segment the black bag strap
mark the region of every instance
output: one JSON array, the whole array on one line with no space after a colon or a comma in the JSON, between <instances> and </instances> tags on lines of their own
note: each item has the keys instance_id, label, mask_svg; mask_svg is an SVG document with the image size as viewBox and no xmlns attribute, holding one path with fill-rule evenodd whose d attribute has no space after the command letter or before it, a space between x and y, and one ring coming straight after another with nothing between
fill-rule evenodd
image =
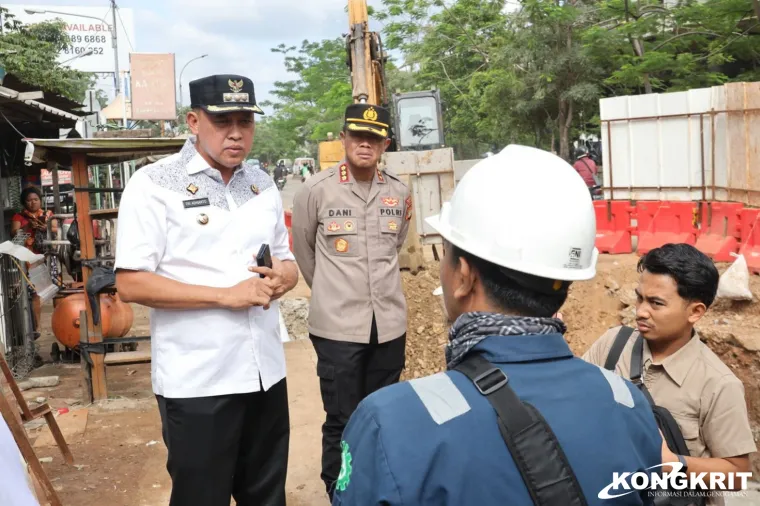
<instances>
[{"instance_id":1,"label":"black bag strap","mask_svg":"<svg viewBox=\"0 0 760 506\"><path fill-rule=\"evenodd\" d=\"M582 161L583 163L588 169L592 174L593 176L594 172L589 165L585 160L584 158L579 158L579 161Z\"/></svg>"},{"instance_id":2,"label":"black bag strap","mask_svg":"<svg viewBox=\"0 0 760 506\"><path fill-rule=\"evenodd\" d=\"M631 357L630 368L630 381L639 388L639 389L644 395L651 406L655 408L656 404L644 383L642 378L643 374L643 352L644 338L639 334L634 343Z\"/></svg>"},{"instance_id":3,"label":"black bag strap","mask_svg":"<svg viewBox=\"0 0 760 506\"><path fill-rule=\"evenodd\" d=\"M611 371L614 371L619 360L623 350L634 330L633 328L626 326L622 326L619 331L605 361L604 368Z\"/></svg>"},{"instance_id":4,"label":"black bag strap","mask_svg":"<svg viewBox=\"0 0 760 506\"><path fill-rule=\"evenodd\" d=\"M454 369L464 374L472 381L479 392L487 398L496 412L500 431L527 488L534 506L587 506L587 502L579 483L552 429L537 409L531 405L520 400L508 383L508 377L503 371L478 354L472 354Z\"/></svg>"}]
</instances>

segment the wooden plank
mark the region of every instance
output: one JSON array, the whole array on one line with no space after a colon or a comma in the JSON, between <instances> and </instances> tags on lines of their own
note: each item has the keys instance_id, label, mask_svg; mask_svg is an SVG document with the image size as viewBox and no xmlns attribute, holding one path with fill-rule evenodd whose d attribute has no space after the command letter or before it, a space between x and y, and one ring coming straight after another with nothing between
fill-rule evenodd
<instances>
[{"instance_id":1,"label":"wooden plank","mask_svg":"<svg viewBox=\"0 0 760 506\"><path fill-rule=\"evenodd\" d=\"M760 82L744 83L746 116L745 127L745 136L747 139L746 152L746 161L748 173L748 189L757 191L760 190L760 139L758 133L760 130L760 111L756 110L760 108ZM752 197L757 198L757 194L752 194Z\"/></svg>"},{"instance_id":2,"label":"wooden plank","mask_svg":"<svg viewBox=\"0 0 760 506\"><path fill-rule=\"evenodd\" d=\"M99 131L94 133L94 138L152 138L152 129L132 129L130 130L115 130Z\"/></svg>"},{"instance_id":3,"label":"wooden plank","mask_svg":"<svg viewBox=\"0 0 760 506\"><path fill-rule=\"evenodd\" d=\"M73 465L74 459L69 447L53 413L48 408L48 412L44 415L50 431L51 432L56 444L59 448L65 461L69 465Z\"/></svg>"},{"instance_id":4,"label":"wooden plank","mask_svg":"<svg viewBox=\"0 0 760 506\"><path fill-rule=\"evenodd\" d=\"M33 415L26 402L22 394L2 353L0 353L0 369L2 372L18 405L21 409L21 414L24 420L29 420L33 419Z\"/></svg>"},{"instance_id":5,"label":"wooden plank","mask_svg":"<svg viewBox=\"0 0 760 506\"><path fill-rule=\"evenodd\" d=\"M54 432L57 431L61 438L65 438L62 445L67 447L66 440L73 441L83 436L87 428L89 410L85 408L68 412L53 419L53 423L48 419L48 425L44 427L35 441L34 448L38 448L54 446L58 444L58 438ZM55 424L56 430L52 429ZM51 418L54 415L50 413Z\"/></svg>"},{"instance_id":6,"label":"wooden plank","mask_svg":"<svg viewBox=\"0 0 760 506\"><path fill-rule=\"evenodd\" d=\"M151 352L149 351L139 351L123 352L109 353L106 355L104 363L107 365L119 365L135 363L145 363L151 361Z\"/></svg>"},{"instance_id":7,"label":"wooden plank","mask_svg":"<svg viewBox=\"0 0 760 506\"><path fill-rule=\"evenodd\" d=\"M37 419L41 417L46 415L51 412L50 406L46 403L31 410L32 415L31 419ZM29 419L24 421L30 421Z\"/></svg>"},{"instance_id":8,"label":"wooden plank","mask_svg":"<svg viewBox=\"0 0 760 506\"><path fill-rule=\"evenodd\" d=\"M89 215L95 218L99 219L103 219L118 218L118 209L102 209L100 210L91 210Z\"/></svg>"},{"instance_id":9,"label":"wooden plank","mask_svg":"<svg viewBox=\"0 0 760 506\"><path fill-rule=\"evenodd\" d=\"M22 101L27 100L40 100L44 99L44 91L32 91L30 92L22 92L18 93L17 99Z\"/></svg>"},{"instance_id":10,"label":"wooden plank","mask_svg":"<svg viewBox=\"0 0 760 506\"><path fill-rule=\"evenodd\" d=\"M75 191L75 198L77 209L77 217L81 246L82 272L85 287L93 270L85 265L85 260L95 259L96 254L90 211L89 193L85 191ZM107 399L107 389L104 363L102 354L90 354L92 365L89 369L92 391L90 396L93 401ZM72 153L72 169L75 188L88 188L89 184L86 153ZM100 323L94 325L92 317L93 313L89 297L85 297L85 305L87 316L87 325L89 341L93 343L102 342L102 331Z\"/></svg>"},{"instance_id":11,"label":"wooden plank","mask_svg":"<svg viewBox=\"0 0 760 506\"><path fill-rule=\"evenodd\" d=\"M31 469L35 477L39 482L51 506L63 506L60 500L36 455L23 427L14 416L10 404L4 395L0 395L0 413L8 426L23 457Z\"/></svg>"}]
</instances>

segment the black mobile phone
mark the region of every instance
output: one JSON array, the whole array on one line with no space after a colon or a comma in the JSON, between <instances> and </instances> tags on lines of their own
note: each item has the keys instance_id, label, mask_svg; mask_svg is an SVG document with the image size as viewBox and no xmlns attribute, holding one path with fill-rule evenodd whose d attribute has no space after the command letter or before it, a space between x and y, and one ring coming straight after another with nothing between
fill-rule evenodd
<instances>
[{"instance_id":1,"label":"black mobile phone","mask_svg":"<svg viewBox=\"0 0 760 506\"><path fill-rule=\"evenodd\" d=\"M262 245L256 257L257 266L261 267L265 267L272 268L272 262L271 257L270 248L268 244L262 244ZM263 278L265 276L261 275L259 276Z\"/></svg>"}]
</instances>

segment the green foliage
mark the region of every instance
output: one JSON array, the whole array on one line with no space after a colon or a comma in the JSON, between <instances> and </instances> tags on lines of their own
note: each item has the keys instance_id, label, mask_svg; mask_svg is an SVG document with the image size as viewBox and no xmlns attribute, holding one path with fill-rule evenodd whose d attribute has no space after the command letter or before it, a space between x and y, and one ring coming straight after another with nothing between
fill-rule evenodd
<instances>
[{"instance_id":1,"label":"green foliage","mask_svg":"<svg viewBox=\"0 0 760 506\"><path fill-rule=\"evenodd\" d=\"M443 99L447 144L454 147L458 158L475 157L515 141L557 151L568 158L572 141L581 133L599 133L598 100L604 97L642 93L677 91L712 86L731 81L760 81L760 0L682 0L675 6L667 9L661 0L385 0L372 19L382 22L384 43L394 59L386 68L389 92L439 88ZM267 118L257 134L257 145L264 138L270 152L291 158L306 151L314 155L317 141L324 139L326 132L339 130L345 105L352 100L343 39L318 42L304 42L301 48L279 46L274 51L284 53L286 68L298 76L295 80L276 84L275 116Z\"/></svg>"},{"instance_id":2,"label":"green foliage","mask_svg":"<svg viewBox=\"0 0 760 506\"><path fill-rule=\"evenodd\" d=\"M284 55L285 68L296 76L294 80L276 82L273 94L278 100L274 103L263 103L275 111L273 116L265 118L257 124L253 152L256 158L266 161L303 156L316 157L318 142L324 140L329 132L338 133L342 126L342 120L345 108L353 99L349 73L346 63L345 43L341 38L315 42L303 41L300 48L286 46L282 44L271 51Z\"/></svg>"},{"instance_id":3,"label":"green foliage","mask_svg":"<svg viewBox=\"0 0 760 506\"><path fill-rule=\"evenodd\" d=\"M86 91L94 80L88 74L59 65L56 60L59 53L69 45L64 29L65 25L63 21L49 21L28 25L23 25L4 9L0 7L5 19L3 31L0 35L0 61L8 73L26 83L54 93L58 93L78 102L82 101Z\"/></svg>"}]
</instances>

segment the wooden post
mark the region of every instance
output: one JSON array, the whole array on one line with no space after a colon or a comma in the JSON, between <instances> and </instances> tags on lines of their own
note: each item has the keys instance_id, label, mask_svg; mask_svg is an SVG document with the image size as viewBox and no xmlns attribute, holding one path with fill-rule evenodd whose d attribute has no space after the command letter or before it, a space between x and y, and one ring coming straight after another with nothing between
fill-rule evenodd
<instances>
[{"instance_id":1,"label":"wooden post","mask_svg":"<svg viewBox=\"0 0 760 506\"><path fill-rule=\"evenodd\" d=\"M403 245L399 253L399 264L401 269L409 269L411 273L416 275L420 270L424 269L425 265L424 254L416 224L417 217L413 215L409 223L407 236ZM409 188L412 189L412 178L415 177L410 175L400 176L406 183Z\"/></svg>"},{"instance_id":2,"label":"wooden post","mask_svg":"<svg viewBox=\"0 0 760 506\"><path fill-rule=\"evenodd\" d=\"M23 426L15 417L10 404L7 400L5 396L0 393L0 414L9 428L24 459L31 469L34 475L39 482L49 502L54 506L62 506L60 501L35 452L27 436Z\"/></svg>"},{"instance_id":3,"label":"wooden post","mask_svg":"<svg viewBox=\"0 0 760 506\"><path fill-rule=\"evenodd\" d=\"M51 173L52 181L52 186L54 205L54 210L55 214L61 214L59 179L58 166L57 162L52 160L48 160L47 165L47 170Z\"/></svg>"},{"instance_id":4,"label":"wooden post","mask_svg":"<svg viewBox=\"0 0 760 506\"><path fill-rule=\"evenodd\" d=\"M89 194L86 190L89 185L86 154L82 153L72 153L72 175L75 188L83 190L75 190L76 214L80 238L80 250L82 262L82 271L85 288L92 271L92 267L86 265L86 260L93 260L96 256L92 223L90 215L90 203ZM91 392L88 392L90 399L95 401L107 399L107 393L104 360L104 354L94 353L90 355L93 364L89 369L91 381ZM102 332L100 323L94 326L93 319L93 313L89 297L85 296L85 302L89 340L92 344L102 342Z\"/></svg>"}]
</instances>

